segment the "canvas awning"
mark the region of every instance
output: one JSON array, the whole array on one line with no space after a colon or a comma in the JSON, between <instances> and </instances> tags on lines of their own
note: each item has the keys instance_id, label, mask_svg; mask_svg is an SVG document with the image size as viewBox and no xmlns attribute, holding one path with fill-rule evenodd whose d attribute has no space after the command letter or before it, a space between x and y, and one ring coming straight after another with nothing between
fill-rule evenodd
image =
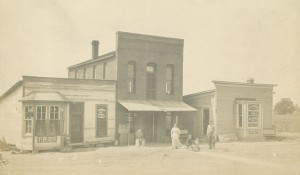
<instances>
[{"instance_id":1,"label":"canvas awning","mask_svg":"<svg viewBox=\"0 0 300 175\"><path fill-rule=\"evenodd\" d=\"M64 96L58 92L43 92L33 91L26 96L19 100L20 101L24 102L25 101L52 101L59 102L69 102L69 99L68 99Z\"/></svg>"},{"instance_id":2,"label":"canvas awning","mask_svg":"<svg viewBox=\"0 0 300 175\"><path fill-rule=\"evenodd\" d=\"M181 101L156 101L138 100L118 100L119 103L129 111L137 111L135 112L142 111L159 111L170 112L191 111L197 111L196 109L188 105Z\"/></svg>"}]
</instances>

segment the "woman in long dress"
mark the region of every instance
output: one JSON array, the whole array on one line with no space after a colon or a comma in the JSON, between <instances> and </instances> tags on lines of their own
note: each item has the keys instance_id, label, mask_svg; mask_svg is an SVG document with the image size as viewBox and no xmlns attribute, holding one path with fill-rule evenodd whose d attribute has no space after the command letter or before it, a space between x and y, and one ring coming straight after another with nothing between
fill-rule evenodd
<instances>
[{"instance_id":1,"label":"woman in long dress","mask_svg":"<svg viewBox=\"0 0 300 175\"><path fill-rule=\"evenodd\" d=\"M180 129L178 128L176 123L174 123L174 126L171 130L172 146L173 149L176 149L181 146L180 140L179 139L180 133Z\"/></svg>"}]
</instances>

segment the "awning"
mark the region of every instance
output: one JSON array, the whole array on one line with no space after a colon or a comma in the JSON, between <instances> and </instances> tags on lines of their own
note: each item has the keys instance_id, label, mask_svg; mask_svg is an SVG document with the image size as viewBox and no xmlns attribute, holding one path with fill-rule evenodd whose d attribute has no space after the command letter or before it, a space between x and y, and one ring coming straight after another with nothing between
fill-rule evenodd
<instances>
[{"instance_id":1,"label":"awning","mask_svg":"<svg viewBox=\"0 0 300 175\"><path fill-rule=\"evenodd\" d=\"M33 91L26 96L19 100L20 101L24 102L25 101L52 101L59 102L69 102L69 99L68 99L64 96L58 92L43 92Z\"/></svg>"},{"instance_id":2,"label":"awning","mask_svg":"<svg viewBox=\"0 0 300 175\"><path fill-rule=\"evenodd\" d=\"M129 111L137 111L135 112L142 111L159 111L170 112L191 111L197 111L196 109L188 105L181 101L156 101L138 100L118 100L119 103Z\"/></svg>"}]
</instances>

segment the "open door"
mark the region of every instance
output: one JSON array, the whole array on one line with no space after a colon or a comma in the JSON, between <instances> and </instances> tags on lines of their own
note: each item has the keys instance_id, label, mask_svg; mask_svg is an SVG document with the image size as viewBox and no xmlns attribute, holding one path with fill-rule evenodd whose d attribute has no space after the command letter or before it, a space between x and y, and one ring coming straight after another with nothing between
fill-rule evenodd
<instances>
[{"instance_id":1,"label":"open door","mask_svg":"<svg viewBox=\"0 0 300 175\"><path fill-rule=\"evenodd\" d=\"M203 114L202 112L203 118L203 135L206 135L207 133L207 127L209 123L210 114L209 109L210 108L203 108Z\"/></svg>"}]
</instances>

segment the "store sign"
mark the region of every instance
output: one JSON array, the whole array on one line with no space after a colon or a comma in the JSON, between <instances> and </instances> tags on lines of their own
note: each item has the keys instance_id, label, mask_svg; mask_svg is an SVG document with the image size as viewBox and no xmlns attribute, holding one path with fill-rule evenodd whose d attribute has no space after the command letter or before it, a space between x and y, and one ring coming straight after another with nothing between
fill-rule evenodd
<instances>
[{"instance_id":1,"label":"store sign","mask_svg":"<svg viewBox=\"0 0 300 175\"><path fill-rule=\"evenodd\" d=\"M107 106L97 106L97 118L102 118L102 119L106 118L107 114Z\"/></svg>"},{"instance_id":2,"label":"store sign","mask_svg":"<svg viewBox=\"0 0 300 175\"><path fill-rule=\"evenodd\" d=\"M55 136L53 137L37 137L37 143L46 143L57 142L57 137Z\"/></svg>"}]
</instances>

